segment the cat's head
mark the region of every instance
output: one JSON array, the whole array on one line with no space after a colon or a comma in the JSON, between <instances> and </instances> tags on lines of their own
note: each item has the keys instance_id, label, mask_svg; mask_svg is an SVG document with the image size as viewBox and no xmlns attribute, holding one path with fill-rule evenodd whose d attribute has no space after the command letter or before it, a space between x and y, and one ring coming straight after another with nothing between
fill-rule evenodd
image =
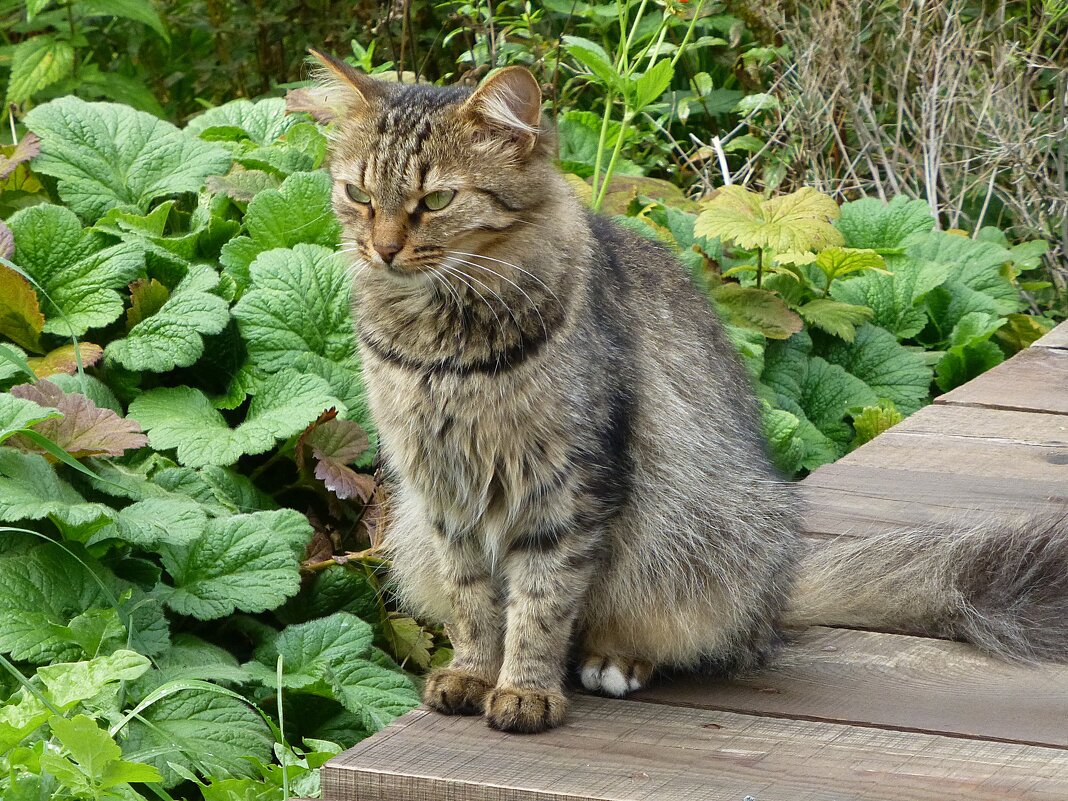
<instances>
[{"instance_id":1,"label":"cat's head","mask_svg":"<svg viewBox=\"0 0 1068 801\"><path fill-rule=\"evenodd\" d=\"M450 259L470 259L492 251L495 245L529 223L527 213L541 204L553 175L552 154L555 145L541 129L541 91L531 72L514 66L491 75L474 91L460 87L441 88L428 84L400 85L371 78L338 61L312 51L324 67L319 78L338 114L330 150L334 209L344 228L346 249L371 270L410 279Z\"/></svg>"}]
</instances>

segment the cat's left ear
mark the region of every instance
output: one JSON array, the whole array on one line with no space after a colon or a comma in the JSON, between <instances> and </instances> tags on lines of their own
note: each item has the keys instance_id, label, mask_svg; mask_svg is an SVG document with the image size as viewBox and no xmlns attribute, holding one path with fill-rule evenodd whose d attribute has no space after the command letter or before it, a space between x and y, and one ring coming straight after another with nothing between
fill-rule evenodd
<instances>
[{"instance_id":1,"label":"cat's left ear","mask_svg":"<svg viewBox=\"0 0 1068 801\"><path fill-rule=\"evenodd\" d=\"M363 110L372 106L386 95L381 83L344 62L314 49L309 49L309 53L319 64L320 68L315 76L321 92L325 94L329 105L349 113Z\"/></svg>"},{"instance_id":2,"label":"cat's left ear","mask_svg":"<svg viewBox=\"0 0 1068 801\"><path fill-rule=\"evenodd\" d=\"M541 105L541 90L534 76L524 67L512 66L500 70L488 76L464 104L463 109L481 127L487 128L494 136L519 147L524 155L532 150L540 133Z\"/></svg>"}]
</instances>

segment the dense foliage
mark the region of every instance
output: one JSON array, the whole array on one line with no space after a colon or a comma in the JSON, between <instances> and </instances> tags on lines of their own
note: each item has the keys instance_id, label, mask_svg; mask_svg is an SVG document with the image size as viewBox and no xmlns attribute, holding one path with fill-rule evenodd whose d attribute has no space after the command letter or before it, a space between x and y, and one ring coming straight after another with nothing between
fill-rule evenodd
<instances>
[{"instance_id":1,"label":"dense foliage","mask_svg":"<svg viewBox=\"0 0 1068 801\"><path fill-rule=\"evenodd\" d=\"M324 127L306 113L288 113L280 95L288 83L303 79L305 46L326 46L386 80L478 78L496 65L525 63L540 77L559 134L561 167L580 196L621 223L671 249L719 311L755 382L772 455L786 474L797 476L833 460L1034 340L1065 314L1058 196L1044 197L1033 220L1027 196L1008 197L999 161L989 181L940 165L930 190L910 181L908 125L894 164L861 181L857 165L875 146L846 132L821 151L784 108L812 100L796 40L784 40L784 22L827 21L841 3L788 12L698 0L518 3L346 3L88 0L0 0L0 87L11 107L10 144L0 146L0 792L14 799L139 798L271 799L316 794L318 764L417 703L417 673L450 657L444 632L391 610L376 546L389 499L373 473L374 431L365 406L350 314L348 269L330 207ZM1053 3L1009 5L1004 29L1026 33L1030 82L1023 104L1033 125L1054 124L1059 77L1045 67L1063 58L1066 11ZM921 75L898 80L885 70L867 77L883 123L893 117L892 87L919 92ZM1065 156L1045 129L1027 152L1035 181ZM879 8L863 45L884 56L897 4ZM985 19L989 11L960 7L951 24Z\"/></svg>"}]
</instances>

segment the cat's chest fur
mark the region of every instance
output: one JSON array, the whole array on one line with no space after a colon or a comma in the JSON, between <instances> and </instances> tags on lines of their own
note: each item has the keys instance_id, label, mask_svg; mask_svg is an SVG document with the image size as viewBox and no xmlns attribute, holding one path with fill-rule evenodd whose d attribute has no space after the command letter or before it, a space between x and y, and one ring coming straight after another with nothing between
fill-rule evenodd
<instances>
[{"instance_id":1,"label":"cat's chest fur","mask_svg":"<svg viewBox=\"0 0 1068 801\"><path fill-rule=\"evenodd\" d=\"M515 375L427 373L397 367L371 357L365 361L369 399L388 461L407 491L417 493L432 523L448 536L481 536L493 547L521 532L533 504L567 476L570 454L566 425L548 392L538 398L531 392L530 379Z\"/></svg>"}]
</instances>

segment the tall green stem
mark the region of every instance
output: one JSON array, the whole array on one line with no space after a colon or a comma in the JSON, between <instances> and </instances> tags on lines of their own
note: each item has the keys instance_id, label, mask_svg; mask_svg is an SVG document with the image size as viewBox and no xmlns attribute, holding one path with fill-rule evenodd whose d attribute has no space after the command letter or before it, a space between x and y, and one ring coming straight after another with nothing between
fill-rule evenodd
<instances>
[{"instance_id":1,"label":"tall green stem","mask_svg":"<svg viewBox=\"0 0 1068 801\"><path fill-rule=\"evenodd\" d=\"M624 114L610 161L605 171L604 177L599 190L594 196L593 209L599 210L604 200L622 148L623 142L633 116L628 109Z\"/></svg>"},{"instance_id":2,"label":"tall green stem","mask_svg":"<svg viewBox=\"0 0 1068 801\"><path fill-rule=\"evenodd\" d=\"M596 197L598 192L601 170L609 126L611 121L611 113L614 101L614 93L610 90L606 93L605 104L605 108L597 147L592 184L593 188L593 196Z\"/></svg>"}]
</instances>

